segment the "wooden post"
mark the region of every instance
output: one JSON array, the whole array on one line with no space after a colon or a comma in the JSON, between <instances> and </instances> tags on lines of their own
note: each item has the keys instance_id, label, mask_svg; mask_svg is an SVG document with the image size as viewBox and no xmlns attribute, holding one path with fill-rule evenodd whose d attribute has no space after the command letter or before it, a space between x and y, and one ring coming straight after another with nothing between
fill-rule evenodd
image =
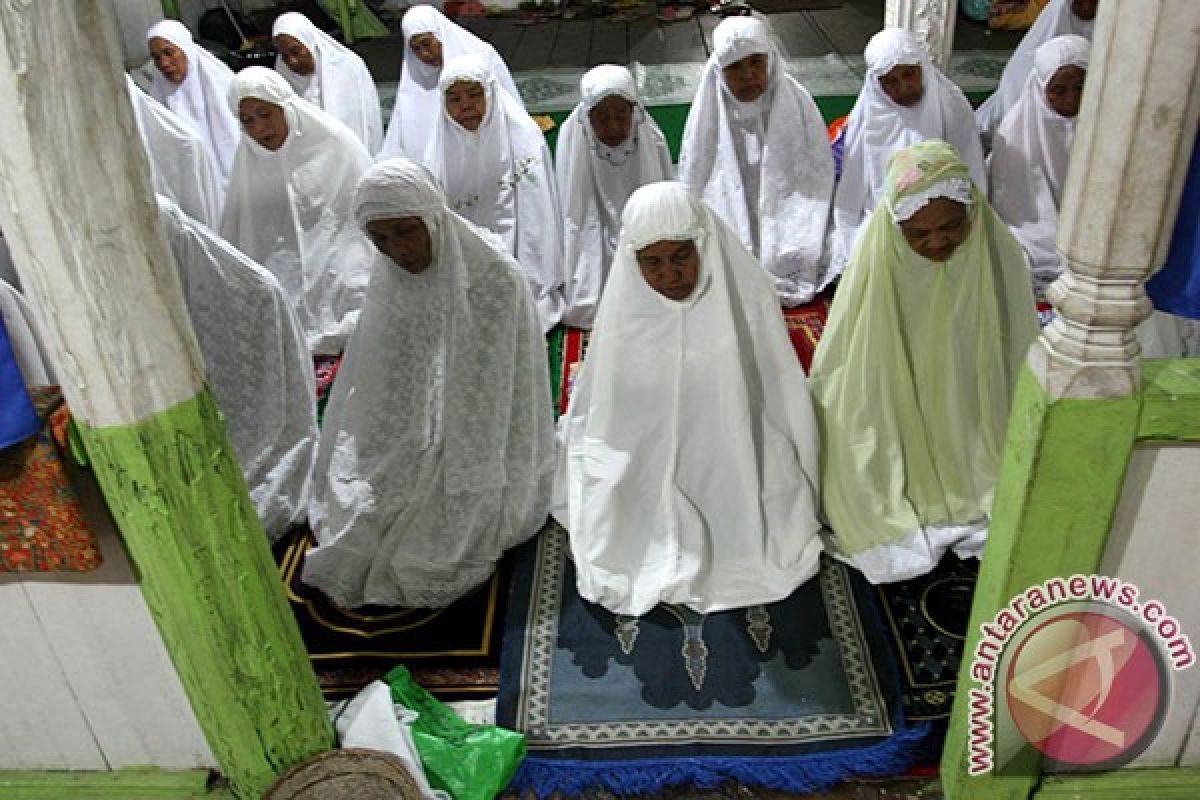
<instances>
[{"instance_id":1,"label":"wooden post","mask_svg":"<svg viewBox=\"0 0 1200 800\"><path fill-rule=\"evenodd\" d=\"M0 4L0 205L3 227L25 290L44 327L50 352L97 476L139 572L144 595L214 755L238 798L258 797L280 771L334 744L330 722L267 544L208 387L171 256L162 231L121 70L117 38L108 0L13 0Z\"/></svg>"}]
</instances>

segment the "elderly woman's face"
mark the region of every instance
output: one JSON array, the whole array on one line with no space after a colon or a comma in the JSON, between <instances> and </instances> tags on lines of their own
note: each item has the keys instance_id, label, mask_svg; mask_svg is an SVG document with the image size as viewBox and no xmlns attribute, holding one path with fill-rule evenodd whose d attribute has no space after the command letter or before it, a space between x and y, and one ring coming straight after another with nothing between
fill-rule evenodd
<instances>
[{"instance_id":1,"label":"elderly woman's face","mask_svg":"<svg viewBox=\"0 0 1200 800\"><path fill-rule=\"evenodd\" d=\"M288 135L288 128L286 116L280 106L256 98L246 97L239 102L239 121L246 134L262 147L270 151L276 151L284 144Z\"/></svg>"},{"instance_id":2,"label":"elderly woman's face","mask_svg":"<svg viewBox=\"0 0 1200 800\"><path fill-rule=\"evenodd\" d=\"M900 223L901 232L912 250L921 256L942 263L950 258L969 232L969 215L966 206L949 198L939 197L932 200L908 219Z\"/></svg>"},{"instance_id":3,"label":"elderly woman's face","mask_svg":"<svg viewBox=\"0 0 1200 800\"><path fill-rule=\"evenodd\" d=\"M276 49L286 65L292 72L304 76L312 75L316 70L315 58L309 49L299 40L287 34L280 34L273 38Z\"/></svg>"},{"instance_id":4,"label":"elderly woman's face","mask_svg":"<svg viewBox=\"0 0 1200 800\"><path fill-rule=\"evenodd\" d=\"M443 64L443 51L441 41L432 33L419 33L409 38L409 47L418 60L431 67L440 68Z\"/></svg>"},{"instance_id":5,"label":"elderly woman's face","mask_svg":"<svg viewBox=\"0 0 1200 800\"><path fill-rule=\"evenodd\" d=\"M661 240L636 251L636 258L640 271L647 284L654 290L669 299L679 302L687 299L694 291L698 281L700 258L693 240Z\"/></svg>"},{"instance_id":6,"label":"elderly woman's face","mask_svg":"<svg viewBox=\"0 0 1200 800\"><path fill-rule=\"evenodd\" d=\"M768 89L769 65L769 56L764 53L750 55L723 68L723 76L727 87L737 100L744 103L754 102Z\"/></svg>"},{"instance_id":7,"label":"elderly woman's face","mask_svg":"<svg viewBox=\"0 0 1200 800\"><path fill-rule=\"evenodd\" d=\"M188 68L188 61L186 53L179 47L167 39L160 37L153 37L148 42L149 50L155 66L166 79L172 83L179 84L186 79Z\"/></svg>"},{"instance_id":8,"label":"elderly woman's face","mask_svg":"<svg viewBox=\"0 0 1200 800\"><path fill-rule=\"evenodd\" d=\"M1086 76L1086 71L1078 66L1066 65L1057 69L1047 84L1045 90L1045 95L1047 103L1055 112L1064 117L1072 118L1078 115L1080 107Z\"/></svg>"},{"instance_id":9,"label":"elderly woman's face","mask_svg":"<svg viewBox=\"0 0 1200 800\"><path fill-rule=\"evenodd\" d=\"M367 233L376 248L402 269L412 274L421 274L432 264L432 246L427 227L419 216L394 218L373 220L366 224Z\"/></svg>"},{"instance_id":10,"label":"elderly woman's face","mask_svg":"<svg viewBox=\"0 0 1200 800\"><path fill-rule=\"evenodd\" d=\"M445 103L447 112L452 119L468 131L476 131L481 124L486 113L487 103L486 93L483 86L479 83L474 81L456 81L447 88L445 94Z\"/></svg>"},{"instance_id":11,"label":"elderly woman's face","mask_svg":"<svg viewBox=\"0 0 1200 800\"><path fill-rule=\"evenodd\" d=\"M880 86L891 100L901 106L910 107L920 101L923 96L923 77L920 65L912 64L898 64L879 78Z\"/></svg>"},{"instance_id":12,"label":"elderly woman's face","mask_svg":"<svg viewBox=\"0 0 1200 800\"><path fill-rule=\"evenodd\" d=\"M598 140L609 147L617 147L625 141L631 133L633 121L633 104L619 95L610 95L605 97L589 110L588 115L589 122Z\"/></svg>"}]
</instances>

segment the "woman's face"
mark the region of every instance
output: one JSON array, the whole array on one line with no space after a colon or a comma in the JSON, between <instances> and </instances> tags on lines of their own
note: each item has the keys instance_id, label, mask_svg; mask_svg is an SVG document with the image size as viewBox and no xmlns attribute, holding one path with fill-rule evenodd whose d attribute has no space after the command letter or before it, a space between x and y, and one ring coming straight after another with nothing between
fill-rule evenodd
<instances>
[{"instance_id":1,"label":"woman's face","mask_svg":"<svg viewBox=\"0 0 1200 800\"><path fill-rule=\"evenodd\" d=\"M420 217L401 217L369 221L366 225L368 236L379 251L385 255L400 268L412 274L421 274L432 264L432 246L427 227Z\"/></svg>"},{"instance_id":2,"label":"woman's face","mask_svg":"<svg viewBox=\"0 0 1200 800\"><path fill-rule=\"evenodd\" d=\"M597 139L609 147L617 147L629 137L633 122L633 104L619 95L609 95L600 100L588 113L588 119Z\"/></svg>"},{"instance_id":3,"label":"woman's face","mask_svg":"<svg viewBox=\"0 0 1200 800\"><path fill-rule=\"evenodd\" d=\"M312 75L316 68L314 56L308 48L299 40L287 34L280 34L274 38L274 45L280 56L291 71L299 75L305 76Z\"/></svg>"},{"instance_id":4,"label":"woman's face","mask_svg":"<svg viewBox=\"0 0 1200 800\"><path fill-rule=\"evenodd\" d=\"M284 144L288 135L287 119L282 107L256 98L246 97L239 102L239 121L246 134L262 147L270 151L276 151Z\"/></svg>"},{"instance_id":5,"label":"woman's face","mask_svg":"<svg viewBox=\"0 0 1200 800\"><path fill-rule=\"evenodd\" d=\"M443 57L442 44L433 33L419 33L409 38L409 48L420 61L431 67L440 68L443 64Z\"/></svg>"},{"instance_id":6,"label":"woman's face","mask_svg":"<svg viewBox=\"0 0 1200 800\"><path fill-rule=\"evenodd\" d=\"M901 232L912 250L922 257L939 262L947 261L966 237L969 230L969 217L967 207L961 203L942 196L932 200L908 219L900 223Z\"/></svg>"},{"instance_id":7,"label":"woman's face","mask_svg":"<svg viewBox=\"0 0 1200 800\"><path fill-rule=\"evenodd\" d=\"M727 88L739 102L748 103L757 100L768 89L769 57L764 53L750 55L723 68L723 75Z\"/></svg>"},{"instance_id":8,"label":"woman's face","mask_svg":"<svg viewBox=\"0 0 1200 800\"><path fill-rule=\"evenodd\" d=\"M687 299L694 291L698 281L700 258L693 240L663 240L639 249L636 253L637 262L643 278L652 289L669 299L679 302Z\"/></svg>"},{"instance_id":9,"label":"woman's face","mask_svg":"<svg viewBox=\"0 0 1200 800\"><path fill-rule=\"evenodd\" d=\"M1072 118L1078 115L1080 107L1086 76L1086 71L1078 66L1067 65L1057 69L1048 82L1045 89L1045 95L1047 103L1055 112L1064 117Z\"/></svg>"},{"instance_id":10,"label":"woman's face","mask_svg":"<svg viewBox=\"0 0 1200 800\"><path fill-rule=\"evenodd\" d=\"M452 119L465 129L469 131L476 131L481 124L486 113L487 103L486 93L483 86L479 83L474 81L457 81L448 87L445 93L445 103L447 112Z\"/></svg>"},{"instance_id":11,"label":"woman's face","mask_svg":"<svg viewBox=\"0 0 1200 800\"><path fill-rule=\"evenodd\" d=\"M155 66L168 81L175 84L180 84L186 79L188 68L188 61L186 53L179 47L167 39L159 37L149 39L148 46Z\"/></svg>"},{"instance_id":12,"label":"woman's face","mask_svg":"<svg viewBox=\"0 0 1200 800\"><path fill-rule=\"evenodd\" d=\"M908 107L912 106L919 102L923 96L923 78L921 65L913 64L898 64L878 79L883 90L891 100L901 106Z\"/></svg>"}]
</instances>

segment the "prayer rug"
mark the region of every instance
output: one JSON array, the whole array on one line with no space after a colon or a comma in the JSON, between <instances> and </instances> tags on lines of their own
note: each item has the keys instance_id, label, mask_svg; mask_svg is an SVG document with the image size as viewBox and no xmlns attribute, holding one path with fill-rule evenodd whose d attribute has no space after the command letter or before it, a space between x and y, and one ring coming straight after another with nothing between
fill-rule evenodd
<instances>
[{"instance_id":1,"label":"prayer rug","mask_svg":"<svg viewBox=\"0 0 1200 800\"><path fill-rule=\"evenodd\" d=\"M317 399L318 421L322 421L324 412L334 380L341 365L343 356L339 355L314 355L314 371Z\"/></svg>"},{"instance_id":2,"label":"prayer rug","mask_svg":"<svg viewBox=\"0 0 1200 800\"><path fill-rule=\"evenodd\" d=\"M316 543L309 529L298 527L274 546L288 598L324 694L330 698L348 696L403 662L421 685L444 699L480 699L496 695L501 637L510 568L504 563L485 586L444 609L414 609L368 606L348 610L335 605L318 590L300 580L305 553Z\"/></svg>"},{"instance_id":3,"label":"prayer rug","mask_svg":"<svg viewBox=\"0 0 1200 800\"><path fill-rule=\"evenodd\" d=\"M899 661L906 718L912 720L938 720L950 717L978 570L978 560L960 560L951 553L930 573L908 581L875 586L885 623Z\"/></svg>"},{"instance_id":4,"label":"prayer rug","mask_svg":"<svg viewBox=\"0 0 1200 800\"><path fill-rule=\"evenodd\" d=\"M817 344L823 332L830 308L830 295L824 292L808 304L794 308L784 309L784 316L787 326L789 337L806 374L810 371L811 365Z\"/></svg>"},{"instance_id":5,"label":"prayer rug","mask_svg":"<svg viewBox=\"0 0 1200 800\"><path fill-rule=\"evenodd\" d=\"M797 792L814 792L853 775L902 775L912 762L928 730L928 723L905 724L897 681L868 585L838 561L824 560L820 575L779 603L704 615L676 606L660 606L643 617L615 616L578 597L565 531L555 525L521 548L515 572L503 653L496 723L526 733L529 751L510 788L545 796L605 789L621 795L687 785L709 788L731 779L752 786Z\"/></svg>"},{"instance_id":6,"label":"prayer rug","mask_svg":"<svg viewBox=\"0 0 1200 800\"><path fill-rule=\"evenodd\" d=\"M72 486L61 454L55 444L51 431L55 412L63 406L62 393L56 385L32 388L30 395L36 414L43 424L35 435L0 451L0 572L90 571L100 566L102 559L95 536L88 526L83 508Z\"/></svg>"}]
</instances>

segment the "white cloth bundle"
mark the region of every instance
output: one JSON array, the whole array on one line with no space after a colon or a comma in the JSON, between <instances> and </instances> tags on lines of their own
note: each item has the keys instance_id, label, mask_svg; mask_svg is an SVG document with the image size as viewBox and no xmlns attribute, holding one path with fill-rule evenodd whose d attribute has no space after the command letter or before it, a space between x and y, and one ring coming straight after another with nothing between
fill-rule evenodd
<instances>
[{"instance_id":1,"label":"white cloth bundle","mask_svg":"<svg viewBox=\"0 0 1200 800\"><path fill-rule=\"evenodd\" d=\"M686 122L680 154L679 177L728 223L771 275L782 304L792 306L808 302L828 281L825 242L834 185L834 161L823 119L808 91L785 72L782 56L763 20L751 17L730 17L722 21L713 31L714 50L705 68ZM759 52L768 56L769 84L765 94L751 103L739 102L726 87L722 69L739 60Z\"/></svg>"},{"instance_id":2,"label":"white cloth bundle","mask_svg":"<svg viewBox=\"0 0 1200 800\"><path fill-rule=\"evenodd\" d=\"M497 84L520 104L520 94L505 63L492 45L456 24L430 5L415 5L406 12L402 21L403 43L402 71L385 139L378 155L379 160L401 156L421 161L430 138L442 115L443 99L439 84L441 68L427 65L416 57L409 46L410 39L417 34L432 33L441 44L443 65L462 56L473 55L487 65Z\"/></svg>"},{"instance_id":3,"label":"white cloth bundle","mask_svg":"<svg viewBox=\"0 0 1200 800\"><path fill-rule=\"evenodd\" d=\"M1062 267L1056 247L1059 211L1078 117L1064 117L1050 107L1045 94L1046 86L1059 68L1070 65L1087 70L1091 43L1079 36L1069 35L1054 38L1039 47L1024 90L997 129L988 163L992 207L1012 231L1029 258L1036 289L1040 292L1061 273Z\"/></svg>"},{"instance_id":4,"label":"white cloth bundle","mask_svg":"<svg viewBox=\"0 0 1200 800\"><path fill-rule=\"evenodd\" d=\"M554 516L569 530L580 595L618 614L643 615L660 602L686 605L702 613L781 600L816 573L822 547L816 515L818 454L816 425L803 371L790 343L771 281L729 227L680 183L665 182L637 189L626 205L617 253L586 358L561 429L563 444L555 486ZM636 251L656 242L694 240L700 262L698 284L687 300L676 302L653 290L640 273Z\"/></svg>"},{"instance_id":5,"label":"white cloth bundle","mask_svg":"<svg viewBox=\"0 0 1200 800\"><path fill-rule=\"evenodd\" d=\"M274 541L304 519L308 504L317 440L315 389L312 365L302 332L290 306L289 298L275 278L206 227L185 215L176 204L159 195L160 217L179 270L183 292L216 401L225 419L228 436L244 472L250 494L267 535Z\"/></svg>"},{"instance_id":6,"label":"white cloth bundle","mask_svg":"<svg viewBox=\"0 0 1200 800\"><path fill-rule=\"evenodd\" d=\"M187 58L187 75L180 84L175 84L165 78L159 70L154 70L150 94L177 114L202 138L216 172L220 190L225 191L229 182L239 135L236 112L231 113L226 100L234 74L223 62L194 42L190 32L181 22L167 19L152 26L146 33L147 42L155 38L165 39L184 52Z\"/></svg>"},{"instance_id":7,"label":"white cloth bundle","mask_svg":"<svg viewBox=\"0 0 1200 800\"><path fill-rule=\"evenodd\" d=\"M412 275L381 254L375 257L367 304L332 391L323 427L310 520L320 546L306 557L302 578L347 608L366 604L443 607L487 580L503 552L533 536L546 520L555 461L545 348L535 310L519 267L498 242L449 210L429 171L409 160L379 162L360 184L355 208L361 226L373 220L420 217L431 239L433 262L422 273Z\"/></svg>"},{"instance_id":8,"label":"white cloth bundle","mask_svg":"<svg viewBox=\"0 0 1200 800\"><path fill-rule=\"evenodd\" d=\"M669 179L673 171L669 149L662 131L645 110L631 73L624 66L602 65L589 70L581 80L581 101L561 125L557 141L556 171L562 206L567 305L562 322L576 327L591 328L615 251L621 213L631 193L643 185ZM587 113L608 96L618 96L633 105L633 123L628 139L614 148L597 139Z\"/></svg>"},{"instance_id":9,"label":"white cloth bundle","mask_svg":"<svg viewBox=\"0 0 1200 800\"><path fill-rule=\"evenodd\" d=\"M1071 9L1072 0L1050 0L1049 4L1042 10L1007 62L1000 81L995 91L975 112L978 128L985 138L990 138L1005 116L1021 96L1028 77L1034 68L1036 51L1044 44L1058 36L1071 34L1081 36L1090 42L1093 34L1094 20L1084 20L1074 15Z\"/></svg>"},{"instance_id":10,"label":"white cloth bundle","mask_svg":"<svg viewBox=\"0 0 1200 800\"><path fill-rule=\"evenodd\" d=\"M356 134L369 153L376 153L382 144L383 132L381 109L376 84L362 58L317 27L305 15L295 12L287 12L276 18L272 30L272 38L284 34L300 41L312 54L315 64L315 73L309 76L302 76L289 69L281 56L277 56L275 67L300 95L341 121Z\"/></svg>"},{"instance_id":11,"label":"white cloth bundle","mask_svg":"<svg viewBox=\"0 0 1200 800\"><path fill-rule=\"evenodd\" d=\"M137 126L148 156L155 191L176 202L186 214L210 227L217 227L224 198L209 153L199 135L181 118L164 105L150 99L127 74L126 82Z\"/></svg>"},{"instance_id":12,"label":"white cloth bundle","mask_svg":"<svg viewBox=\"0 0 1200 800\"><path fill-rule=\"evenodd\" d=\"M874 35L864 51L867 73L862 90L849 116L845 132L842 171L834 201L834 231L831 272L840 273L851 256L858 234L882 195L889 159L894 152L928 139L943 139L956 148L977 186L986 192L986 176L982 146L970 105L960 89L933 64L921 43L909 32L896 28L888 28ZM924 90L922 98L910 108L899 105L884 92L879 79L897 65L917 65L921 67Z\"/></svg>"},{"instance_id":13,"label":"white cloth bundle","mask_svg":"<svg viewBox=\"0 0 1200 800\"><path fill-rule=\"evenodd\" d=\"M361 142L344 124L297 95L281 75L265 67L250 67L238 73L227 102L236 109L243 98L253 97L282 107L288 124L288 137L276 151L269 151L244 134L240 143L220 228L221 235L277 277L291 299L312 353L339 354L354 328L362 303L373 253L371 245L353 223L352 208L354 186L372 162Z\"/></svg>"},{"instance_id":14,"label":"white cloth bundle","mask_svg":"<svg viewBox=\"0 0 1200 800\"><path fill-rule=\"evenodd\" d=\"M443 106L422 162L438 177L450 207L466 219L498 235L524 268L545 332L560 321L565 303L561 215L551 156L542 131L519 103L500 88L486 64L474 57L468 56L446 63L440 76L441 94L457 81L475 82L485 87L486 113L477 130L468 131L451 118Z\"/></svg>"}]
</instances>

